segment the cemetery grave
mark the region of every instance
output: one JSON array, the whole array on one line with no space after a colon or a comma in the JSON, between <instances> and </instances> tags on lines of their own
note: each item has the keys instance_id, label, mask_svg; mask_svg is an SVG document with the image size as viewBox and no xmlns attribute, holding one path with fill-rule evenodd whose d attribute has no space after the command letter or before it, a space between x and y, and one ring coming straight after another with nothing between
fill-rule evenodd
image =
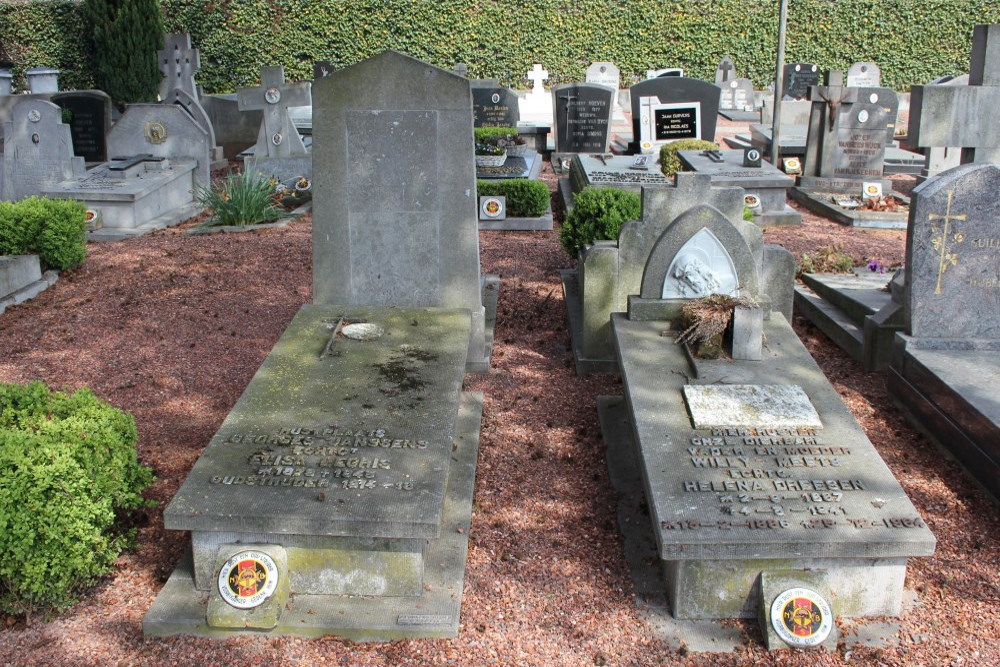
<instances>
[{"instance_id":1,"label":"cemetery grave","mask_svg":"<svg viewBox=\"0 0 1000 667\"><path fill-rule=\"evenodd\" d=\"M312 178L312 157L289 114L289 108L309 106L312 102L309 82L286 83L282 66L261 67L261 86L240 88L236 93L239 111L261 111L263 116L256 143L244 156L244 170L258 172L284 181L301 176Z\"/></svg>"}]
</instances>

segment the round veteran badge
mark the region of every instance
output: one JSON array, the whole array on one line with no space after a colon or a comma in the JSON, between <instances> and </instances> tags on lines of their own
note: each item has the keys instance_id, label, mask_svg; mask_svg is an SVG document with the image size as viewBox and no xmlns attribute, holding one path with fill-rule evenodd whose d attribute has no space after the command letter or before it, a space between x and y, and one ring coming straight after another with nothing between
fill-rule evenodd
<instances>
[{"instance_id":1,"label":"round veteran badge","mask_svg":"<svg viewBox=\"0 0 1000 667\"><path fill-rule=\"evenodd\" d=\"M815 646L823 642L831 633L833 622L833 615L829 603L815 591L804 588L792 588L783 592L776 597L771 606L771 619L772 627L780 638L789 645L796 648L805 648Z\"/></svg>"},{"instance_id":2,"label":"round veteran badge","mask_svg":"<svg viewBox=\"0 0 1000 667\"><path fill-rule=\"evenodd\" d=\"M221 596L231 606L241 609L250 609L258 606L268 599L275 592L278 581L278 569L274 560L267 554L257 551L243 551L232 556L221 568L218 579L218 588Z\"/></svg>"}]
</instances>

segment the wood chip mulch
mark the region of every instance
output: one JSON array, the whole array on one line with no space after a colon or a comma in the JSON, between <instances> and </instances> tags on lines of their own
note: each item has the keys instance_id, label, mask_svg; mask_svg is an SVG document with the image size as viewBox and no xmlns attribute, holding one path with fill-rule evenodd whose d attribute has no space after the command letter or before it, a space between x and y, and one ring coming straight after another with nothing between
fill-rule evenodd
<instances>
[{"instance_id":1,"label":"wood chip mulch","mask_svg":"<svg viewBox=\"0 0 1000 667\"><path fill-rule=\"evenodd\" d=\"M893 640L882 647L852 646L849 636L835 652L766 652L758 645L729 654L690 654L665 646L648 631L636 609L617 524L615 494L608 477L595 404L597 395L622 393L614 376L576 377L557 270L573 263L558 246L557 232L484 232L480 234L483 271L502 276L494 361L488 376L467 376L465 388L486 394L461 630L457 639L358 644L331 638L313 640L247 636L218 640L192 638L144 639L140 621L189 541L186 534L163 530L161 512L300 305L310 300L311 221L308 217L285 228L235 234L187 236L180 227L118 244L90 244L88 261L37 298L0 315L0 381L43 380L53 386L90 386L98 395L135 415L139 430L139 455L158 475L147 496L158 502L138 531L138 547L119 558L114 571L70 609L44 622L0 617L0 665L689 665L1000 665L1000 512L966 475L908 425L887 396L883 375L866 373L811 326L796 320L796 329L936 535L939 543L934 557L910 560L907 581L920 603L902 616ZM867 258L899 265L904 255L904 232L854 231L805 213L803 227L766 232L766 238L800 255L838 242L859 266Z\"/></svg>"}]
</instances>

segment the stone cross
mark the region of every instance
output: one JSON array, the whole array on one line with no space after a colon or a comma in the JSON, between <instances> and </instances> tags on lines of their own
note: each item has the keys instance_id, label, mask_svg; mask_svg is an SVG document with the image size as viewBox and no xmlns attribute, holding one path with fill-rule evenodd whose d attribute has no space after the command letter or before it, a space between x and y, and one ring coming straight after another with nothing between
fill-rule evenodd
<instances>
[{"instance_id":1,"label":"stone cross","mask_svg":"<svg viewBox=\"0 0 1000 667\"><path fill-rule=\"evenodd\" d=\"M716 80L716 84L724 83L729 81L731 77L730 73L734 71L734 65L730 58L726 55L720 62L717 68Z\"/></svg>"},{"instance_id":2,"label":"stone cross","mask_svg":"<svg viewBox=\"0 0 1000 667\"><path fill-rule=\"evenodd\" d=\"M263 119L255 149L255 155L276 158L304 156L308 154L300 136L288 113L289 107L308 106L312 104L311 85L307 82L285 84L283 66L261 67L261 87L238 88L237 96L239 110L263 110Z\"/></svg>"},{"instance_id":3,"label":"stone cross","mask_svg":"<svg viewBox=\"0 0 1000 667\"><path fill-rule=\"evenodd\" d=\"M1000 162L1000 123L996 122L995 110L1000 107L1000 24L975 26L968 86L929 85L912 87L908 143L923 148L946 147L962 147L962 163Z\"/></svg>"},{"instance_id":4,"label":"stone cross","mask_svg":"<svg viewBox=\"0 0 1000 667\"><path fill-rule=\"evenodd\" d=\"M173 89L182 89L191 97L197 100L198 94L194 76L200 70L200 50L192 48L190 35L186 33L173 33L165 36L164 49L157 52L159 68L164 77L160 83L159 96L161 100L166 100Z\"/></svg>"},{"instance_id":5,"label":"stone cross","mask_svg":"<svg viewBox=\"0 0 1000 667\"><path fill-rule=\"evenodd\" d=\"M532 70L528 72L526 78L533 82L532 95L544 95L545 93L544 87L542 82L548 79L549 75L548 71L542 68L541 64L534 64Z\"/></svg>"}]
</instances>

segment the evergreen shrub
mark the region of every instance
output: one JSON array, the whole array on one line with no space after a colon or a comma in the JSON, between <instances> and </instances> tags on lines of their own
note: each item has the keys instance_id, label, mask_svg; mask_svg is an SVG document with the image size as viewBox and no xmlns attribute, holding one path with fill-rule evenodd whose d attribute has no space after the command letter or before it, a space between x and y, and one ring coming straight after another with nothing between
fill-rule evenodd
<instances>
[{"instance_id":1,"label":"evergreen shrub","mask_svg":"<svg viewBox=\"0 0 1000 667\"><path fill-rule=\"evenodd\" d=\"M80 266L86 258L86 208L82 203L74 200L58 200L39 197L30 197L15 203L0 202L0 255L37 254L45 267L63 270Z\"/></svg>"},{"instance_id":2,"label":"evergreen shrub","mask_svg":"<svg viewBox=\"0 0 1000 667\"><path fill-rule=\"evenodd\" d=\"M7 613L28 615L51 608L61 609L73 603L84 588L109 571L115 559L134 536L118 527L118 514L147 504L140 494L153 480L150 470L136 461L137 430L132 416L109 405L84 388L71 393L49 390L42 382L24 385L0 383L0 554L0 608Z\"/></svg>"},{"instance_id":3,"label":"evergreen shrub","mask_svg":"<svg viewBox=\"0 0 1000 667\"><path fill-rule=\"evenodd\" d=\"M639 194L629 191L611 187L587 187L575 195L573 208L562 225L560 231L560 242L564 250L573 257L587 244L597 240L613 240L617 238L623 222L639 219L641 214L641 200Z\"/></svg>"},{"instance_id":4,"label":"evergreen shrub","mask_svg":"<svg viewBox=\"0 0 1000 667\"><path fill-rule=\"evenodd\" d=\"M477 180L477 196L506 196L507 216L514 217L539 217L547 213L550 201L550 192L547 186L541 181L526 179L509 179L505 180Z\"/></svg>"},{"instance_id":5,"label":"evergreen shrub","mask_svg":"<svg viewBox=\"0 0 1000 667\"><path fill-rule=\"evenodd\" d=\"M682 165L679 156L676 154L680 151L693 150L705 151L703 150L717 150L721 147L714 142L697 139L687 139L675 141L662 146L660 150L660 156L661 170L664 175L671 178L676 172L681 170Z\"/></svg>"}]
</instances>

